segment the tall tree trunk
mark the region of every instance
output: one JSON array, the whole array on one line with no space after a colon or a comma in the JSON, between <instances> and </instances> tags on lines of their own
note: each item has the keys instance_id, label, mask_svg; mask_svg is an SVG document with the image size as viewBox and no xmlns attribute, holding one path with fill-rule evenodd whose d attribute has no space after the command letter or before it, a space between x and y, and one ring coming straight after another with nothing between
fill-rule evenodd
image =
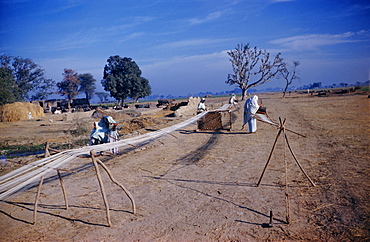
<instances>
[{"instance_id":1,"label":"tall tree trunk","mask_svg":"<svg viewBox=\"0 0 370 242\"><path fill-rule=\"evenodd\" d=\"M246 95L247 89L248 88L241 88L242 90L242 102L244 100Z\"/></svg>"},{"instance_id":2,"label":"tall tree trunk","mask_svg":"<svg viewBox=\"0 0 370 242\"><path fill-rule=\"evenodd\" d=\"M285 97L288 86L288 84L287 84L283 92L283 99Z\"/></svg>"},{"instance_id":3,"label":"tall tree trunk","mask_svg":"<svg viewBox=\"0 0 370 242\"><path fill-rule=\"evenodd\" d=\"M67 101L68 109L69 111L71 109L71 105L72 99L71 97L68 97L68 103Z\"/></svg>"},{"instance_id":4,"label":"tall tree trunk","mask_svg":"<svg viewBox=\"0 0 370 242\"><path fill-rule=\"evenodd\" d=\"M90 99L88 93L85 93L85 95L89 108L90 106Z\"/></svg>"}]
</instances>

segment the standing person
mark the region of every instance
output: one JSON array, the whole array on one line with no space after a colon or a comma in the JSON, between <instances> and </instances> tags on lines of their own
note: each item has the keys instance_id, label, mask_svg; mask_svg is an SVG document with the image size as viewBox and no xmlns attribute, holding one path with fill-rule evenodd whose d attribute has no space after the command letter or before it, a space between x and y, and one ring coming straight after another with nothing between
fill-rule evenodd
<instances>
[{"instance_id":1,"label":"standing person","mask_svg":"<svg viewBox=\"0 0 370 242\"><path fill-rule=\"evenodd\" d=\"M207 111L205 104L206 99L204 98L203 97L198 105L197 110L197 114L198 114L204 111Z\"/></svg>"},{"instance_id":2,"label":"standing person","mask_svg":"<svg viewBox=\"0 0 370 242\"><path fill-rule=\"evenodd\" d=\"M197 114L199 114L205 111L207 111L207 109L205 105L206 98L202 98L198 105L197 110ZM205 116L204 116L200 118L197 123L198 125L198 129L202 129L204 125L205 121Z\"/></svg>"},{"instance_id":3,"label":"standing person","mask_svg":"<svg viewBox=\"0 0 370 242\"><path fill-rule=\"evenodd\" d=\"M255 115L259 108L258 101L258 97L259 96L255 95L254 96L246 100L244 107L244 122L242 128L242 130L247 122L248 124L248 125L250 133L252 133L256 132L257 128L257 119L256 121Z\"/></svg>"},{"instance_id":4,"label":"standing person","mask_svg":"<svg viewBox=\"0 0 370 242\"><path fill-rule=\"evenodd\" d=\"M229 103L229 104L234 105L236 106L238 103L237 98L236 100L236 95L234 94L230 94Z\"/></svg>"},{"instance_id":5,"label":"standing person","mask_svg":"<svg viewBox=\"0 0 370 242\"><path fill-rule=\"evenodd\" d=\"M230 94L229 103L229 108L232 108L234 105L239 113L239 109L240 105L239 106L238 101L235 94Z\"/></svg>"},{"instance_id":6,"label":"standing person","mask_svg":"<svg viewBox=\"0 0 370 242\"><path fill-rule=\"evenodd\" d=\"M115 142L119 140L119 135L117 129L117 127L118 123L110 116L105 116L105 122L107 126L107 128L106 135L108 139L107 142L110 143Z\"/></svg>"},{"instance_id":7,"label":"standing person","mask_svg":"<svg viewBox=\"0 0 370 242\"><path fill-rule=\"evenodd\" d=\"M106 135L108 139L107 142L110 143L115 142L120 140L119 135L117 128L118 123L110 116L106 116L104 117L108 128L107 129ZM119 152L118 148L112 148L111 151L114 154L118 154Z\"/></svg>"}]
</instances>

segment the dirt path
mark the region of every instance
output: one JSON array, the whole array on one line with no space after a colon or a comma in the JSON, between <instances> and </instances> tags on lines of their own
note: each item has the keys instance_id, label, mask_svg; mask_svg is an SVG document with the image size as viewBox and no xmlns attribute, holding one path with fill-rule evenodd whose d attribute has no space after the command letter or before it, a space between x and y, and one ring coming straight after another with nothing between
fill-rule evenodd
<instances>
[{"instance_id":1,"label":"dirt path","mask_svg":"<svg viewBox=\"0 0 370 242\"><path fill-rule=\"evenodd\" d=\"M292 149L305 170L317 186L313 187L301 171L280 139L260 186L255 186L260 177L278 130L270 125L258 122L258 132L250 135L247 130L240 130L242 123L242 111L233 113L236 119L232 131L195 131L195 125L161 138L160 142L154 141L138 150L110 159L105 162L114 175L134 196L138 214L132 215L130 201L119 188L110 183L108 178L104 173L105 189L108 197L113 227L106 227L105 210L94 171L88 159L77 160L65 168L78 170L78 174L65 174L64 179L71 209L64 210L63 197L57 179L52 178L44 184L39 204L38 224L31 225L34 200L36 188L32 188L9 197L0 204L0 228L2 241L264 241L300 241L304 240L325 241L366 241L369 237L369 161L369 99L363 95L316 97L298 95L284 99L280 95L262 94L260 96L270 115L276 121L279 117L288 119L285 127L307 135L307 139L287 132ZM288 191L290 206L290 223L286 225L285 174L284 159L288 165ZM270 210L274 215L274 227L268 229L264 226L269 220ZM218 100L218 104L225 100Z\"/></svg>"}]
</instances>

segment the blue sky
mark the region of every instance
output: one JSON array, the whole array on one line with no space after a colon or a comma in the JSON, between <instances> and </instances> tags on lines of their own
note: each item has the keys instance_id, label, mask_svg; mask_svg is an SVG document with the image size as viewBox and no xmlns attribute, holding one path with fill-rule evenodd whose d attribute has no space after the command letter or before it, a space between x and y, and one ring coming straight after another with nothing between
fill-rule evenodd
<instances>
[{"instance_id":1,"label":"blue sky","mask_svg":"<svg viewBox=\"0 0 370 242\"><path fill-rule=\"evenodd\" d=\"M208 91L215 92L235 89L225 83L228 74L233 72L226 52L243 42L266 50L274 55L280 52L285 61L290 63L294 60L300 61L299 72L300 80L293 85L300 86L315 82L321 82L325 85L343 82L347 83L364 82L370 79L370 2L351 0L170 0L69 0L0 0L0 53L29 58L44 68L47 77L61 82L64 68L72 69L80 73L91 73L98 82L98 92L103 90L100 83L104 66L109 56L116 55L133 58L143 72L142 76L148 79L154 95L183 95ZM259 88L284 86L283 80L273 80Z\"/></svg>"}]
</instances>

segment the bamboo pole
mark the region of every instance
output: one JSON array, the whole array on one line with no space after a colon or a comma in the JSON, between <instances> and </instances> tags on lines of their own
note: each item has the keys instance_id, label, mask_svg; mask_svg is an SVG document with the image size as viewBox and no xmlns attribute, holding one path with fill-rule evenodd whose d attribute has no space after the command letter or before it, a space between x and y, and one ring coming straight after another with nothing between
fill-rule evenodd
<instances>
[{"instance_id":1,"label":"bamboo pole","mask_svg":"<svg viewBox=\"0 0 370 242\"><path fill-rule=\"evenodd\" d=\"M42 186L44 178L44 176L42 176L38 187L36 196L34 206L33 220L33 224L35 225L37 221L37 210L39 198L41 191Z\"/></svg>"},{"instance_id":2,"label":"bamboo pole","mask_svg":"<svg viewBox=\"0 0 370 242\"><path fill-rule=\"evenodd\" d=\"M53 168L57 170L58 177L61 185L62 190L65 203L66 207L66 210L68 210L69 206L67 198L66 190L63 182L62 177L59 170L61 170L63 169ZM52 149L49 147L49 143L47 142L46 141L45 150L45 157L49 157L50 156L49 149L53 150L55 152L60 152L60 151ZM67 171L77 173L74 171Z\"/></svg>"},{"instance_id":3,"label":"bamboo pole","mask_svg":"<svg viewBox=\"0 0 370 242\"><path fill-rule=\"evenodd\" d=\"M287 145L285 141L284 144L284 155L285 173L285 195L286 213L286 223L289 224L290 222L290 204L288 190L288 166L286 156L286 151ZM285 132L284 133L285 135Z\"/></svg>"},{"instance_id":4,"label":"bamboo pole","mask_svg":"<svg viewBox=\"0 0 370 242\"><path fill-rule=\"evenodd\" d=\"M286 204L286 223L289 224L290 222L290 206L289 195L287 191L288 191L286 186L285 196Z\"/></svg>"},{"instance_id":5,"label":"bamboo pole","mask_svg":"<svg viewBox=\"0 0 370 242\"><path fill-rule=\"evenodd\" d=\"M291 147L286 134L284 132L285 139L289 149L294 159L301 170L306 177L310 182L313 185L311 186L315 186L314 182L313 182L303 168L300 163L297 159Z\"/></svg>"},{"instance_id":6,"label":"bamboo pole","mask_svg":"<svg viewBox=\"0 0 370 242\"><path fill-rule=\"evenodd\" d=\"M66 210L68 210L69 206L67 198L66 190L63 182L62 177L59 171L57 171L57 172L61 186L63 194L64 200L65 200Z\"/></svg>"},{"instance_id":7,"label":"bamboo pole","mask_svg":"<svg viewBox=\"0 0 370 242\"><path fill-rule=\"evenodd\" d=\"M103 182L102 181L98 165L97 166L97 162L95 158L95 153L92 149L90 152L91 156L95 169L97 176L97 177L102 194L102 195L106 209L106 213L107 221L109 227L113 227L112 226L110 219L109 206L106 196Z\"/></svg>"},{"instance_id":8,"label":"bamboo pole","mask_svg":"<svg viewBox=\"0 0 370 242\"><path fill-rule=\"evenodd\" d=\"M274 223L273 225L273 212L274 211L270 210L270 214L269 227L273 227Z\"/></svg>"},{"instance_id":9,"label":"bamboo pole","mask_svg":"<svg viewBox=\"0 0 370 242\"><path fill-rule=\"evenodd\" d=\"M268 166L270 161L275 148L279 137L281 134L282 130L280 129L276 137L272 148L267 161L264 168L262 173L257 184L257 188L259 186L266 170Z\"/></svg>"},{"instance_id":10,"label":"bamboo pole","mask_svg":"<svg viewBox=\"0 0 370 242\"><path fill-rule=\"evenodd\" d=\"M44 156L45 158L50 156L49 147L49 142L46 142L45 145L45 152Z\"/></svg>"},{"instance_id":11,"label":"bamboo pole","mask_svg":"<svg viewBox=\"0 0 370 242\"><path fill-rule=\"evenodd\" d=\"M110 155L117 156L119 155L112 153L114 152L106 151L102 151L101 154L103 155L105 154Z\"/></svg>"},{"instance_id":12,"label":"bamboo pole","mask_svg":"<svg viewBox=\"0 0 370 242\"><path fill-rule=\"evenodd\" d=\"M283 124L282 122L281 124L281 119L280 121L281 125L277 135L273 144L273 146L271 150L270 154L267 161L262 173L257 184L257 188L260 185L261 181L266 170L268 166L271 159L273 153L276 147L278 139L283 131L284 127L283 126L285 123L285 119Z\"/></svg>"},{"instance_id":13,"label":"bamboo pole","mask_svg":"<svg viewBox=\"0 0 370 242\"><path fill-rule=\"evenodd\" d=\"M169 135L170 135L175 138L177 139L179 138L174 135L168 132L165 132Z\"/></svg>"},{"instance_id":14,"label":"bamboo pole","mask_svg":"<svg viewBox=\"0 0 370 242\"><path fill-rule=\"evenodd\" d=\"M158 138L152 137L153 140L157 141L163 145L164 145L164 142L160 141Z\"/></svg>"},{"instance_id":15,"label":"bamboo pole","mask_svg":"<svg viewBox=\"0 0 370 242\"><path fill-rule=\"evenodd\" d=\"M59 153L62 151L48 147L48 150L58 153Z\"/></svg>"},{"instance_id":16,"label":"bamboo pole","mask_svg":"<svg viewBox=\"0 0 370 242\"><path fill-rule=\"evenodd\" d=\"M98 159L95 160L103 167L103 168L107 173L112 181L114 183L122 189L129 198L132 204L133 212L134 215L136 212L136 207L133 196L131 194L125 187L116 180L115 180L113 176L107 167L103 162Z\"/></svg>"},{"instance_id":17,"label":"bamboo pole","mask_svg":"<svg viewBox=\"0 0 370 242\"><path fill-rule=\"evenodd\" d=\"M285 130L290 132L296 134L305 138L306 138L308 137L304 135L294 131L290 129L285 128ZM256 116L257 118L256 119L261 122L269 124L273 126L275 126L279 127L279 125L274 123L274 124L267 122L259 118L258 117L258 116Z\"/></svg>"},{"instance_id":18,"label":"bamboo pole","mask_svg":"<svg viewBox=\"0 0 370 242\"><path fill-rule=\"evenodd\" d=\"M135 148L139 149L139 147L128 143L126 144Z\"/></svg>"}]
</instances>

